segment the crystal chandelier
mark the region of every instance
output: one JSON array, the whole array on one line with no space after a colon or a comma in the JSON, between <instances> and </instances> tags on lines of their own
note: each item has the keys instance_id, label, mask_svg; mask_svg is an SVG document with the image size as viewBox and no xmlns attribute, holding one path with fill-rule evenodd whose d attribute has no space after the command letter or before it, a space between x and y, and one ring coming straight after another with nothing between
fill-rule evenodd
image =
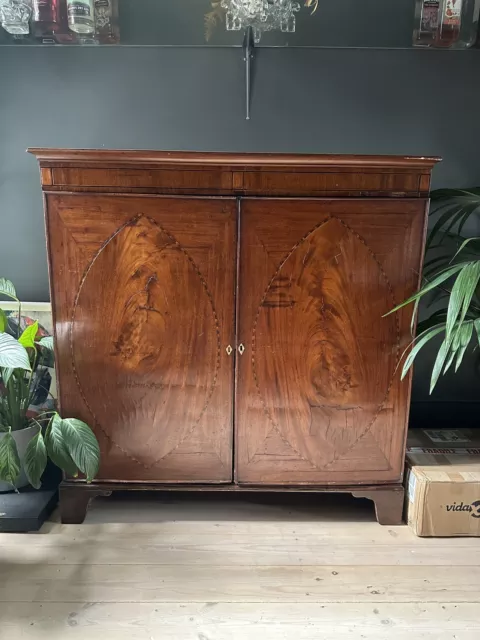
<instances>
[{"instance_id":1,"label":"crystal chandelier","mask_svg":"<svg viewBox=\"0 0 480 640\"><path fill-rule=\"evenodd\" d=\"M295 14L300 8L300 4L293 0L222 0L221 5L226 11L226 28L230 31L237 31L246 29L250 26L253 30L255 44L260 41L261 35L263 31L279 30L283 32L294 32L296 23Z\"/></svg>"}]
</instances>

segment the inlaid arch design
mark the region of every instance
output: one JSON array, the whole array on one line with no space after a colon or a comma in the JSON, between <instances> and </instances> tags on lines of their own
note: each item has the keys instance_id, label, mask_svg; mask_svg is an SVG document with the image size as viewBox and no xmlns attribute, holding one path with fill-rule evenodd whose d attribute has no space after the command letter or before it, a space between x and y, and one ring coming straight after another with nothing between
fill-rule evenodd
<instances>
[{"instance_id":1,"label":"inlaid arch design","mask_svg":"<svg viewBox=\"0 0 480 640\"><path fill-rule=\"evenodd\" d=\"M122 226L106 241L90 263L81 282L74 305L71 326L71 354L77 385L95 423L114 444L130 457L146 467L154 465L177 449L195 428L206 412L214 390L219 369L220 349L219 322L209 287L189 252L168 232L152 218L140 214ZM106 400L111 397L116 397L115 404Z\"/></svg>"},{"instance_id":2,"label":"inlaid arch design","mask_svg":"<svg viewBox=\"0 0 480 640\"><path fill-rule=\"evenodd\" d=\"M263 295L255 317L252 333L252 366L254 382L262 407L272 427L299 457L316 468L326 468L352 448L369 430L382 410L392 384L397 358L390 351L398 352L398 319L389 315L384 321L372 324L372 314L380 319L395 305L391 284L368 244L341 219L329 217L302 238L288 253L272 276ZM292 385L293 380L303 382Z\"/></svg>"}]
</instances>

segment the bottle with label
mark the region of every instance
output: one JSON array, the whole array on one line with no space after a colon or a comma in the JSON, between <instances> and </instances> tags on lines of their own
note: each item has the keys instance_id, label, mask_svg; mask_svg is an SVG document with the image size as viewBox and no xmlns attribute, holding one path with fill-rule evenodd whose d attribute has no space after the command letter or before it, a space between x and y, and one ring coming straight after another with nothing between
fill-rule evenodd
<instances>
[{"instance_id":1,"label":"bottle with label","mask_svg":"<svg viewBox=\"0 0 480 640\"><path fill-rule=\"evenodd\" d=\"M462 21L462 4L463 0L441 0L440 7L437 34L435 42L435 46L448 48L454 46L460 38L460 29Z\"/></svg>"},{"instance_id":2,"label":"bottle with label","mask_svg":"<svg viewBox=\"0 0 480 640\"><path fill-rule=\"evenodd\" d=\"M55 37L56 43L61 44L76 44L78 40L77 35L69 29L68 20L67 9L67 5L66 0L60 0L60 29L55 32Z\"/></svg>"},{"instance_id":3,"label":"bottle with label","mask_svg":"<svg viewBox=\"0 0 480 640\"><path fill-rule=\"evenodd\" d=\"M435 46L447 48L468 48L474 44L478 30L480 9L480 0L441 0L440 5L437 35L435 42Z\"/></svg>"},{"instance_id":4,"label":"bottle with label","mask_svg":"<svg viewBox=\"0 0 480 640\"><path fill-rule=\"evenodd\" d=\"M0 22L2 27L9 33L15 36L20 37L28 35L30 31L30 27L29 23L32 12L31 0L0 0Z\"/></svg>"},{"instance_id":5,"label":"bottle with label","mask_svg":"<svg viewBox=\"0 0 480 640\"><path fill-rule=\"evenodd\" d=\"M43 36L52 34L55 30L59 29L60 23L60 0L33 0L33 14L32 19L33 27L33 31L36 36Z\"/></svg>"},{"instance_id":6,"label":"bottle with label","mask_svg":"<svg viewBox=\"0 0 480 640\"><path fill-rule=\"evenodd\" d=\"M463 0L460 33L459 39L455 45L455 48L469 48L475 44L479 30L480 4L480 0Z\"/></svg>"},{"instance_id":7,"label":"bottle with label","mask_svg":"<svg viewBox=\"0 0 480 640\"><path fill-rule=\"evenodd\" d=\"M93 34L95 30L94 5L94 0L67 0L68 25L71 30L79 34Z\"/></svg>"},{"instance_id":8,"label":"bottle with label","mask_svg":"<svg viewBox=\"0 0 480 640\"><path fill-rule=\"evenodd\" d=\"M96 38L100 44L118 44L120 41L118 4L118 0L95 0L95 32Z\"/></svg>"},{"instance_id":9,"label":"bottle with label","mask_svg":"<svg viewBox=\"0 0 480 640\"><path fill-rule=\"evenodd\" d=\"M440 0L417 0L416 4L415 19L415 24L413 40L413 46L418 47L428 47L433 46L437 35Z\"/></svg>"}]
</instances>

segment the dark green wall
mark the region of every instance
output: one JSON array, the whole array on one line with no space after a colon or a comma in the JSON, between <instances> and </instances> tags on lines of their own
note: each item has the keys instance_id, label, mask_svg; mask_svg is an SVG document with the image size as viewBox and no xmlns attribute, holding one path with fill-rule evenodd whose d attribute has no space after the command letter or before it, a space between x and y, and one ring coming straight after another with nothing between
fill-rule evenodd
<instances>
[{"instance_id":1,"label":"dark green wall","mask_svg":"<svg viewBox=\"0 0 480 640\"><path fill-rule=\"evenodd\" d=\"M258 50L251 122L244 121L244 86L240 49L184 48L88 48L80 49L0 47L0 275L13 279L23 299L48 300L47 271L39 178L35 159L24 152L27 146L129 148L330 153L375 153L442 155L445 161L434 170L434 186L464 186L480 183L478 118L480 98L480 50L465 51L266 49ZM439 391L466 399L474 398L479 383L467 362L464 376L456 379L455 390ZM428 357L418 369L416 388L423 398Z\"/></svg>"}]
</instances>

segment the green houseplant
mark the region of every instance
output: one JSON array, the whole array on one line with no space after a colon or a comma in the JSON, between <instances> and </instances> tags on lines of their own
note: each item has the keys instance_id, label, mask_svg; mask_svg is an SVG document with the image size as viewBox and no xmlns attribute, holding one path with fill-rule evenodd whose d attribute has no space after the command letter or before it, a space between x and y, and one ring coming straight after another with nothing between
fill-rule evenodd
<instances>
[{"instance_id":1,"label":"green houseplant","mask_svg":"<svg viewBox=\"0 0 480 640\"><path fill-rule=\"evenodd\" d=\"M405 352L406 357L403 363L402 378L406 375L420 351L435 337L443 336L433 368L430 385L431 394L441 375L446 373L453 364L457 372L469 345L480 345L480 237L465 237L462 232L469 219L478 217L480 213L480 188L466 189L443 189L432 192L431 214L438 216L429 236L427 244L428 257L424 266L422 287L418 292L393 309L391 313L409 304L413 304L412 327L422 298L428 298L428 308L438 307L418 324L416 336Z\"/></svg>"},{"instance_id":2,"label":"green houseplant","mask_svg":"<svg viewBox=\"0 0 480 640\"><path fill-rule=\"evenodd\" d=\"M74 418L63 418L55 411L46 411L33 416L29 415L29 408L42 380L36 375L42 356L53 351L53 337L38 338L38 321L20 331L20 322L17 336L10 335L7 316L0 307L0 491L17 489L30 483L35 488L40 488L42 475L46 467L48 458L64 472L75 477L81 472L90 483L98 472L100 455L97 439L88 425ZM0 277L0 295L18 302L18 318L21 319L21 306L13 284L8 280Z\"/></svg>"}]
</instances>

